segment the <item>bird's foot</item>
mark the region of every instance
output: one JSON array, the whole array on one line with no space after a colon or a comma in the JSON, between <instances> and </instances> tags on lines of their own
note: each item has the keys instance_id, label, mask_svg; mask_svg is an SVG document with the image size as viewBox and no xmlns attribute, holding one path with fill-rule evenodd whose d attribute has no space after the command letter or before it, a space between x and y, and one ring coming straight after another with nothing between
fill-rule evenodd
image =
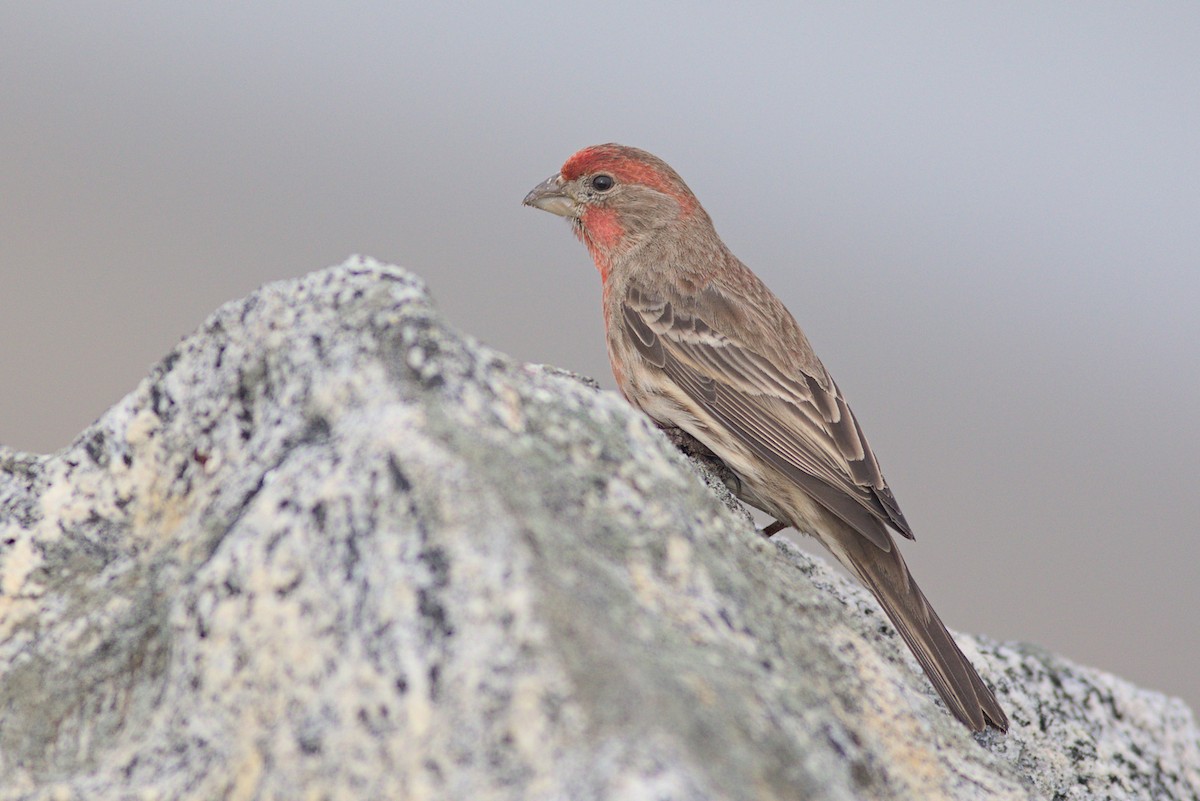
<instances>
[{"instance_id":1,"label":"bird's foot","mask_svg":"<svg viewBox=\"0 0 1200 801\"><path fill-rule=\"evenodd\" d=\"M758 533L768 540L781 530L788 528L788 524L778 520L777 520L757 531Z\"/></svg>"}]
</instances>

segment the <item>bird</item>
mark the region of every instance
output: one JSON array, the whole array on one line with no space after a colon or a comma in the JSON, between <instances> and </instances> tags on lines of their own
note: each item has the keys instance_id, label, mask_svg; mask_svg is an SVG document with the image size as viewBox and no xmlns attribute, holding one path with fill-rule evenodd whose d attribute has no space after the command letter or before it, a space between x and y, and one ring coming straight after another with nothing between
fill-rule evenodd
<instances>
[{"instance_id":1,"label":"bird","mask_svg":"<svg viewBox=\"0 0 1200 801\"><path fill-rule=\"evenodd\" d=\"M739 497L776 519L762 532L769 537L787 526L813 536L875 596L953 716L972 731L1007 730L1008 720L995 696L964 655L916 583L900 553L894 533L913 540L913 533L850 406L784 303L724 245L705 209L675 170L658 157L637 148L611 143L586 147L567 158L559 171L527 193L523 204L564 217L589 252L600 275L607 350L616 384L624 398L662 427L683 429L719 457L740 482Z\"/></svg>"}]
</instances>

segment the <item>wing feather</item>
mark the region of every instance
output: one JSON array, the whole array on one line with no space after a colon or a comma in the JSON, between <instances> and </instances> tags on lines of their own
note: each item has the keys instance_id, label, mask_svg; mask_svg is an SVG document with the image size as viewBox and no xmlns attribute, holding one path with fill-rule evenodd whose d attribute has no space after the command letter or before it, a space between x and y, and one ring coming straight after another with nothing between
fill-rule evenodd
<instances>
[{"instance_id":1,"label":"wing feather","mask_svg":"<svg viewBox=\"0 0 1200 801\"><path fill-rule=\"evenodd\" d=\"M747 303L722 292L712 303L714 288L708 288L708 303L690 304L683 298L637 288L628 292L621 315L634 348L728 430L744 446L800 486L809 495L884 550L889 549L886 525L911 538L911 531L852 412L837 387L808 349L798 365L782 364L729 335L759 321ZM764 341L778 340L778 332L762 331ZM809 348L801 333L796 329L802 347ZM729 316L737 314L740 325L734 325ZM783 311L783 317L794 327L793 319ZM817 369L804 370L805 361Z\"/></svg>"}]
</instances>

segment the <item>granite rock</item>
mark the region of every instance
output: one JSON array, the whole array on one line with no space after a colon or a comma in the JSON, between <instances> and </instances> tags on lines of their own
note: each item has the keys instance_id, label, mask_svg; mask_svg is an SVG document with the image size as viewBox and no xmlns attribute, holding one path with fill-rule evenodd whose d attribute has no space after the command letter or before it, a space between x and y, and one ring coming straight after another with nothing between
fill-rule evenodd
<instances>
[{"instance_id":1,"label":"granite rock","mask_svg":"<svg viewBox=\"0 0 1200 801\"><path fill-rule=\"evenodd\" d=\"M515 362L454 330L439 316L420 280L407 271L358 258L225 305L167 356L138 388L58 454L0 454L0 799L976 799L1187 799L1200 787L1200 733L1185 704L1027 646L964 636L959 641L1010 713L1012 731L972 736L948 715L869 594L785 542L766 542L705 459L691 460L621 399L563 371Z\"/></svg>"}]
</instances>

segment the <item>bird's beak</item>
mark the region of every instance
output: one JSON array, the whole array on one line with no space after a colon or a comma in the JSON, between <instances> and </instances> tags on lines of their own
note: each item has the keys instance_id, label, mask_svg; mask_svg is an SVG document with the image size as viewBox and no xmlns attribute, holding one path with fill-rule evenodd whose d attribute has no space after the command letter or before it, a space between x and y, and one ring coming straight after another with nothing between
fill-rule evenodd
<instances>
[{"instance_id":1,"label":"bird's beak","mask_svg":"<svg viewBox=\"0 0 1200 801\"><path fill-rule=\"evenodd\" d=\"M560 174L556 174L537 186L527 194L523 201L523 205L530 206L561 216L571 218L578 217L577 204L563 189L563 180Z\"/></svg>"}]
</instances>

